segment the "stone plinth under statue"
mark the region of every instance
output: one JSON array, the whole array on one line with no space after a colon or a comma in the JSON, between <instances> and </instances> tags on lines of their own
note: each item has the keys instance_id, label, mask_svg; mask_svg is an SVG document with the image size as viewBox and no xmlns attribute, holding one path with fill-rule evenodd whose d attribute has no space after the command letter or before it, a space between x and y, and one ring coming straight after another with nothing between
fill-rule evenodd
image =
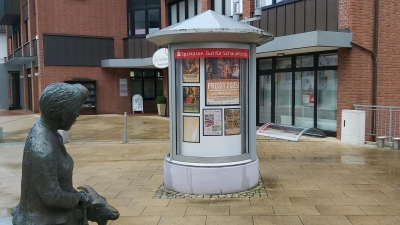
<instances>
[{"instance_id":1,"label":"stone plinth under statue","mask_svg":"<svg viewBox=\"0 0 400 225\"><path fill-rule=\"evenodd\" d=\"M169 57L169 67L170 137L170 152L164 159L164 187L179 192L194 194L223 194L244 191L256 186L259 180L258 160L256 153L256 128L255 124L256 106L256 58L256 46L272 40L274 36L262 30L209 10L197 16L148 35L147 39L161 47L168 47Z\"/></svg>"}]
</instances>

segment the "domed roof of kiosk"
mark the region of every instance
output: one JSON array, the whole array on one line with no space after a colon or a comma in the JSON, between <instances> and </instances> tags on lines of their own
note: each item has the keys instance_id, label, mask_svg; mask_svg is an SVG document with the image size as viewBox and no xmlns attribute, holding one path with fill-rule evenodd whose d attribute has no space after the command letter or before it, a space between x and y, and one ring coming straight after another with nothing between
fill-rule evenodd
<instances>
[{"instance_id":1,"label":"domed roof of kiosk","mask_svg":"<svg viewBox=\"0 0 400 225\"><path fill-rule=\"evenodd\" d=\"M225 42L248 43L253 43L261 45L270 41L274 38L272 34L261 29L254 27L242 22L236 21L229 17L222 15L211 10L208 10L194 17L147 35L146 39L161 47L174 43L213 42Z\"/></svg>"}]
</instances>

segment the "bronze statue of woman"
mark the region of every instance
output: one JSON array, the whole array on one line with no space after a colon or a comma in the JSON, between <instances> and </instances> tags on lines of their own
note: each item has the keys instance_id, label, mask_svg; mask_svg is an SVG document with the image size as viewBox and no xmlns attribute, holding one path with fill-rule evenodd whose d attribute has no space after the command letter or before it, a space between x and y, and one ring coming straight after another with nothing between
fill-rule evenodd
<instances>
[{"instance_id":1,"label":"bronze statue of woman","mask_svg":"<svg viewBox=\"0 0 400 225\"><path fill-rule=\"evenodd\" d=\"M24 149L22 167L21 196L19 205L13 209L13 225L53 225L57 224L72 225L86 224L83 211L79 209L81 203L86 203L87 197L84 192L75 190L72 183L72 176L74 164L73 160L66 150L61 136L57 130L64 130L68 131L75 122L83 103L88 98L88 90L83 86L79 84L53 83L45 88L40 98L39 104L41 115L40 119L35 122L27 138Z\"/></svg>"}]
</instances>

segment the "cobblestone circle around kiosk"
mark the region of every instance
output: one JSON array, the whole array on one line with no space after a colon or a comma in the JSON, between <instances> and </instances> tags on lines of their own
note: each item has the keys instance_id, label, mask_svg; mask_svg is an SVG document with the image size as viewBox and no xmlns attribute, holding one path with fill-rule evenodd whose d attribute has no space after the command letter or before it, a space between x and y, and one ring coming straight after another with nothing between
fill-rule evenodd
<instances>
[{"instance_id":1,"label":"cobblestone circle around kiosk","mask_svg":"<svg viewBox=\"0 0 400 225\"><path fill-rule=\"evenodd\" d=\"M157 199L178 198L263 198L267 197L267 193L262 180L260 177L258 185L251 189L246 191L234 193L225 194L217 195L199 195L183 193L173 191L166 188L162 185L160 187L157 191L153 197L153 199Z\"/></svg>"}]
</instances>

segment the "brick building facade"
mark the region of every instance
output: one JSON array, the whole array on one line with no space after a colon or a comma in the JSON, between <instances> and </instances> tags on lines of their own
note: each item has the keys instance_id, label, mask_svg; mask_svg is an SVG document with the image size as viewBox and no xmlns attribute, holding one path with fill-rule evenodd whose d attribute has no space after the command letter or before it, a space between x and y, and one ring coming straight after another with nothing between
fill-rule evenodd
<instances>
[{"instance_id":1,"label":"brick building facade","mask_svg":"<svg viewBox=\"0 0 400 225\"><path fill-rule=\"evenodd\" d=\"M320 128L330 135L340 137L341 113L342 109L354 109L353 104L400 105L399 91L398 66L395 60L400 53L393 45L399 38L399 25L395 19L399 17L400 7L396 0L381 1L341 0L149 0L138 1L130 0L66 1L49 3L43 0L12 0L4 5L4 15L0 15L0 24L7 25L8 51L3 75L9 78L10 109L23 109L38 112L38 98L44 87L53 82L64 82L75 78L95 80L97 88L95 113L116 113L131 112L131 98L133 94L141 94L144 98L144 111L156 111L154 100L157 95L168 95L168 72L154 67L151 62L152 55L159 47L146 40L146 34L190 18L209 9L234 18L235 14L239 15L239 20L250 19L249 23L274 34L275 40L257 48L257 123L273 122L282 124ZM121 96L121 78L128 81L128 96ZM379 16L379 23L375 24L375 15ZM93 113L89 108L84 113ZM376 11L376 1L380 4Z\"/></svg>"}]
</instances>

